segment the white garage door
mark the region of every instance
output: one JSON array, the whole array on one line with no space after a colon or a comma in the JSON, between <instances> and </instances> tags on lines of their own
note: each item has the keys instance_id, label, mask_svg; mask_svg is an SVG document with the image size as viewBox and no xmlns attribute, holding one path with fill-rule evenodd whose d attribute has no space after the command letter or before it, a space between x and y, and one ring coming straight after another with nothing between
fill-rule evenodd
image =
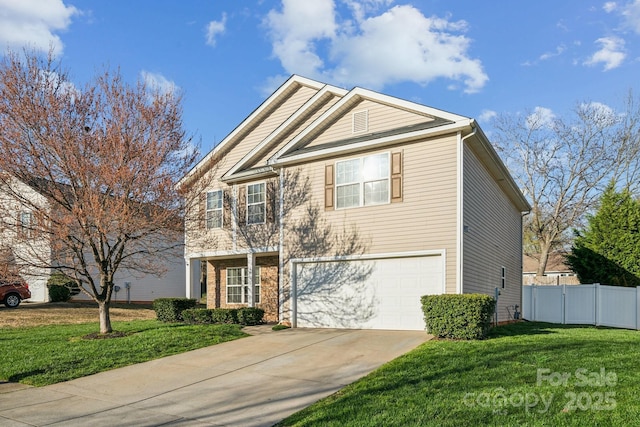
<instances>
[{"instance_id":1,"label":"white garage door","mask_svg":"<svg viewBox=\"0 0 640 427\"><path fill-rule=\"evenodd\" d=\"M425 326L420 301L422 295L444 293L444 256L439 253L434 255L407 256L360 260L312 262L300 261L294 262L294 283L295 303L293 307L293 314L297 327L312 327L374 329L424 330Z\"/></svg>"}]
</instances>

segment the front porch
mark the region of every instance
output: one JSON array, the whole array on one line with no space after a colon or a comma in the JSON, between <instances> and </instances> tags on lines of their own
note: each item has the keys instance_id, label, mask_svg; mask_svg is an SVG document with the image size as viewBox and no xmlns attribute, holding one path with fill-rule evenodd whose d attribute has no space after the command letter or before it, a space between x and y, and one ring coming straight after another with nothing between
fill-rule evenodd
<instances>
[{"instance_id":1,"label":"front porch","mask_svg":"<svg viewBox=\"0 0 640 427\"><path fill-rule=\"evenodd\" d=\"M269 322L279 322L279 259L277 254L269 253L249 253L208 257L203 259L190 259L189 265L191 284L187 290L192 292L186 297L197 298L206 291L206 302L207 308L230 308L253 307L262 308L265 312L264 321Z\"/></svg>"}]
</instances>

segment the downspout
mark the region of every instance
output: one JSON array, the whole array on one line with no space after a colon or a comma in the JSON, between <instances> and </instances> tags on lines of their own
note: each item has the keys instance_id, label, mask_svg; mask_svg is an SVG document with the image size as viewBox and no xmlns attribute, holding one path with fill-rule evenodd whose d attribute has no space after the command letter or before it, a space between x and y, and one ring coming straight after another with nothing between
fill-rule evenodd
<instances>
[{"instance_id":1,"label":"downspout","mask_svg":"<svg viewBox=\"0 0 640 427\"><path fill-rule=\"evenodd\" d=\"M458 195L457 199L458 207L457 205L458 237L456 259L457 274L456 281L456 294L463 294L463 260L464 252L463 248L464 238L464 202L463 198L464 194L464 141L469 138L475 135L477 131L473 118L469 124L472 128L472 132L461 138L459 135L458 156L457 160L458 164L458 170L457 191Z\"/></svg>"},{"instance_id":2,"label":"downspout","mask_svg":"<svg viewBox=\"0 0 640 427\"><path fill-rule=\"evenodd\" d=\"M279 252L278 259L278 289L279 301L278 314L279 322L284 322L284 306L285 302L284 283L284 218L283 220L284 212L284 168L280 168L279 181L279 207L278 212L279 234L279 243L278 248Z\"/></svg>"}]
</instances>

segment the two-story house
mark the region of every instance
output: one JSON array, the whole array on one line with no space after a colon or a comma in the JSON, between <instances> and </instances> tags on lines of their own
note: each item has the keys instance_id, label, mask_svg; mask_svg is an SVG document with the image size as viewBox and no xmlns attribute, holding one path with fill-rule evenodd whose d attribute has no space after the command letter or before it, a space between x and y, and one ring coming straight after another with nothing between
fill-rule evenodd
<instances>
[{"instance_id":1,"label":"two-story house","mask_svg":"<svg viewBox=\"0 0 640 427\"><path fill-rule=\"evenodd\" d=\"M209 307L259 306L265 309L267 320L289 322L298 327L372 328L381 329L425 329L419 298L425 294L459 293L499 294L497 309L499 320L507 320L515 305L521 305L522 279L522 215L529 211L529 205L475 120L361 88L347 90L293 75L198 163L180 183L201 192L199 206L191 208L186 227L187 296L198 296L203 275Z\"/></svg>"}]
</instances>

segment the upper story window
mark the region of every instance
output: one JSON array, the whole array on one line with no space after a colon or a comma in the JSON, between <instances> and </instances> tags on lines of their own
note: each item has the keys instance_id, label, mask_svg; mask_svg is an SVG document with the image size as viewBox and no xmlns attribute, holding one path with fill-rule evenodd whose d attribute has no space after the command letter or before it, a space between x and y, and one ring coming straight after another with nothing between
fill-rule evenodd
<instances>
[{"instance_id":1,"label":"upper story window","mask_svg":"<svg viewBox=\"0 0 640 427\"><path fill-rule=\"evenodd\" d=\"M224 191L220 190L213 191L207 192L206 199L206 229L221 228L223 225L223 192Z\"/></svg>"},{"instance_id":2,"label":"upper story window","mask_svg":"<svg viewBox=\"0 0 640 427\"><path fill-rule=\"evenodd\" d=\"M336 208L344 208L382 204L390 202L389 195L389 188L390 174L389 167L390 163L389 158L389 153L383 153L344 161L336 162Z\"/></svg>"},{"instance_id":3,"label":"upper story window","mask_svg":"<svg viewBox=\"0 0 640 427\"><path fill-rule=\"evenodd\" d=\"M266 186L264 182L262 183L247 185L247 224L261 224L265 222L266 212Z\"/></svg>"},{"instance_id":4,"label":"upper story window","mask_svg":"<svg viewBox=\"0 0 640 427\"><path fill-rule=\"evenodd\" d=\"M32 212L28 211L21 211L19 218L19 231L22 236L26 237L30 237L33 235L34 217Z\"/></svg>"}]
</instances>

